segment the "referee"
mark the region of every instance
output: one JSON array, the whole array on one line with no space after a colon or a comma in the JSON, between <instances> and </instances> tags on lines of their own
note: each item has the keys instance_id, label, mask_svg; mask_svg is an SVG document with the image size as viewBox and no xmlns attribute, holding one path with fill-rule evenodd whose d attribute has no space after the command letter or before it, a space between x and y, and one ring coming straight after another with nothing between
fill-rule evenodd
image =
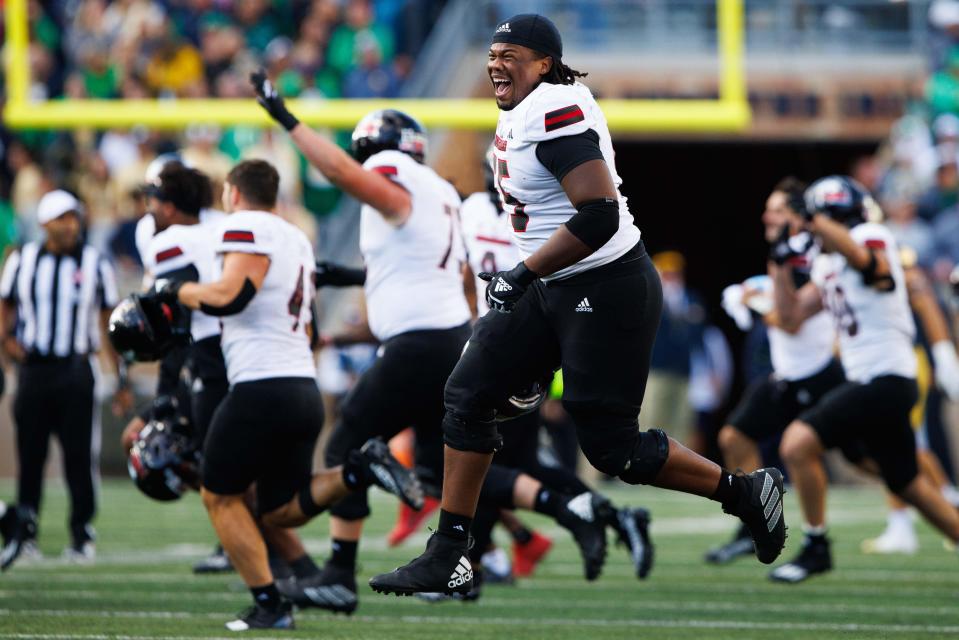
<instances>
[{"instance_id":1,"label":"referee","mask_svg":"<svg viewBox=\"0 0 959 640\"><path fill-rule=\"evenodd\" d=\"M101 345L100 331L105 331L110 310L118 303L113 268L97 250L82 241L81 203L67 191L56 190L46 194L39 203L37 217L46 235L42 241L28 243L8 257L0 279L0 324L3 352L19 365L19 379L13 407L19 468L17 509L8 509L0 521L5 545L0 553L0 568L6 569L21 552L36 553L37 515L41 499L43 475L51 435L56 434L63 450L63 465L71 501L70 527L71 543L64 551L65 560L90 562L94 557L94 532L90 524L95 514L95 488L100 440L99 417L95 407L93 357ZM128 410L132 399L123 375L119 375L120 382L113 406L116 412ZM119 374L123 372L108 340L102 342Z\"/></svg>"}]
</instances>

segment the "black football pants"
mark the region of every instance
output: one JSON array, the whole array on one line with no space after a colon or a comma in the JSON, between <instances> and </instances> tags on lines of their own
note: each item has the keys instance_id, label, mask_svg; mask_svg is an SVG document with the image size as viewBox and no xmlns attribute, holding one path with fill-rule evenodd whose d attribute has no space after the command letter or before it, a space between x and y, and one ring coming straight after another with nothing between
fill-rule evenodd
<instances>
[{"instance_id":1,"label":"black football pants","mask_svg":"<svg viewBox=\"0 0 959 640\"><path fill-rule=\"evenodd\" d=\"M74 543L81 543L89 538L85 528L93 519L96 507L95 487L98 477L100 439L99 424L94 424L95 402L93 373L88 357L79 357L26 363L20 366L18 387L13 407L19 465L18 501L20 505L29 507L39 512L41 502L44 470L51 436L56 435L60 442L63 455L63 469L71 501L70 528Z\"/></svg>"}]
</instances>

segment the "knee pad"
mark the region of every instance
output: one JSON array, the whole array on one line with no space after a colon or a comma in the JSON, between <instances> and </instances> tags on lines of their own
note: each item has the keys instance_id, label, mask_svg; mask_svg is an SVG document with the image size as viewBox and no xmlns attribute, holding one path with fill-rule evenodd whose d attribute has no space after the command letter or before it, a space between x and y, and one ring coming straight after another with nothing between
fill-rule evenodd
<instances>
[{"instance_id":1,"label":"knee pad","mask_svg":"<svg viewBox=\"0 0 959 640\"><path fill-rule=\"evenodd\" d=\"M329 510L331 515L349 521L362 520L368 517L371 513L369 508L366 490L360 490L351 493L334 504Z\"/></svg>"},{"instance_id":2,"label":"knee pad","mask_svg":"<svg viewBox=\"0 0 959 640\"><path fill-rule=\"evenodd\" d=\"M447 412L443 421L444 443L451 448L461 451L491 454L502 448L502 439L493 420L487 421L474 420L468 421Z\"/></svg>"},{"instance_id":3,"label":"knee pad","mask_svg":"<svg viewBox=\"0 0 959 640\"><path fill-rule=\"evenodd\" d=\"M669 441L667 436L661 429L653 429L639 434L639 437L627 461L626 467L619 475L620 479L629 484L651 484L667 460L669 452Z\"/></svg>"}]
</instances>

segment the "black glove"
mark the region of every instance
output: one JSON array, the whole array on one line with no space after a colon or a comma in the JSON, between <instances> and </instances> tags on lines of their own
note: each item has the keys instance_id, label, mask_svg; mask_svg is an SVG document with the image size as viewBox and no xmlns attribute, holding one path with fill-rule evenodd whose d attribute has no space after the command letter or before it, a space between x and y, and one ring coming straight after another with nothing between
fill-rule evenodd
<instances>
[{"instance_id":1,"label":"black glove","mask_svg":"<svg viewBox=\"0 0 959 640\"><path fill-rule=\"evenodd\" d=\"M796 251L790 243L790 229L789 224L784 224L780 233L777 239L770 247L768 259L781 267L792 258L799 256L801 253Z\"/></svg>"},{"instance_id":2,"label":"black glove","mask_svg":"<svg viewBox=\"0 0 959 640\"><path fill-rule=\"evenodd\" d=\"M365 284L366 274L365 269L359 268L351 268L329 262L317 262L313 278L316 287L331 286L336 287L359 286Z\"/></svg>"},{"instance_id":3,"label":"black glove","mask_svg":"<svg viewBox=\"0 0 959 640\"><path fill-rule=\"evenodd\" d=\"M257 102L268 112L271 117L288 131L292 131L300 122L288 111L282 98L262 69L250 74L250 81L257 96Z\"/></svg>"},{"instance_id":4,"label":"black glove","mask_svg":"<svg viewBox=\"0 0 959 640\"><path fill-rule=\"evenodd\" d=\"M151 289L144 293L141 297L154 300L159 303L164 303L171 306L179 304L178 295L178 291L186 281L179 281L163 278L155 280Z\"/></svg>"},{"instance_id":5,"label":"black glove","mask_svg":"<svg viewBox=\"0 0 959 640\"><path fill-rule=\"evenodd\" d=\"M478 277L488 282L485 295L487 303L491 309L506 313L511 312L528 287L538 277L527 268L524 262L521 262L509 271L500 271L495 273L485 272L478 273Z\"/></svg>"},{"instance_id":6,"label":"black glove","mask_svg":"<svg viewBox=\"0 0 959 640\"><path fill-rule=\"evenodd\" d=\"M804 220L808 222L812 220L814 212L811 212L807 209L805 199L803 194L793 194L787 196L787 202L789 207Z\"/></svg>"}]
</instances>

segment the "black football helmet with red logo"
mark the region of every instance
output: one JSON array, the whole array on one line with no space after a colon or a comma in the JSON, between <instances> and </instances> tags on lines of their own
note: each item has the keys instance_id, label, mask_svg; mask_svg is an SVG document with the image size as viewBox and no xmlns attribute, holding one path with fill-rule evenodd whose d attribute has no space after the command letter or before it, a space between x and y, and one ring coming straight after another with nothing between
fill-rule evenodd
<instances>
[{"instance_id":1,"label":"black football helmet with red logo","mask_svg":"<svg viewBox=\"0 0 959 640\"><path fill-rule=\"evenodd\" d=\"M426 148L426 130L416 119L398 110L386 109L371 112L359 122L353 132L351 148L353 157L362 164L370 157L383 150L397 150L411 156L418 162L424 163Z\"/></svg>"},{"instance_id":2,"label":"black football helmet with red logo","mask_svg":"<svg viewBox=\"0 0 959 640\"><path fill-rule=\"evenodd\" d=\"M154 361L160 359L174 347L189 344L190 340L189 322L190 316L189 312L178 304L171 305L159 301L149 295L133 294L123 300L113 311L109 319L108 330L109 339L117 352L127 360L142 361Z\"/></svg>"},{"instance_id":3,"label":"black football helmet with red logo","mask_svg":"<svg viewBox=\"0 0 959 640\"><path fill-rule=\"evenodd\" d=\"M872 198L865 187L850 177L841 175L831 175L818 180L808 187L804 194L804 198L806 210L810 216L817 213L825 215L850 228L867 221L866 203Z\"/></svg>"},{"instance_id":4,"label":"black football helmet with red logo","mask_svg":"<svg viewBox=\"0 0 959 640\"><path fill-rule=\"evenodd\" d=\"M191 427L185 419L178 416L175 402L172 403L173 411L165 414L158 413L140 432L128 456L128 472L138 489L150 498L160 501L171 501L179 499L188 489L199 489L201 457L194 444L190 433Z\"/></svg>"}]
</instances>

